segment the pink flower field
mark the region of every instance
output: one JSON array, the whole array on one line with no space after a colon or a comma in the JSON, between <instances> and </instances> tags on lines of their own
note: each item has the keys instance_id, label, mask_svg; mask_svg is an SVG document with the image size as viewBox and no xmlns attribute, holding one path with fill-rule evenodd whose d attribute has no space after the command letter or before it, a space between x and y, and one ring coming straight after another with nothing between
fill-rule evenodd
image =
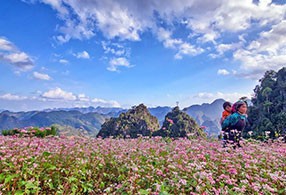
<instances>
[{"instance_id":1,"label":"pink flower field","mask_svg":"<svg viewBox=\"0 0 286 195\"><path fill-rule=\"evenodd\" d=\"M221 148L220 142L207 140L196 140L182 139L174 140L157 137L153 138L123 139L101 139L74 137L51 137L47 138L0 136L0 194L102 194L234 194L286 194L286 145L282 143L268 143L246 142L243 147L235 150L228 148Z\"/></svg>"}]
</instances>

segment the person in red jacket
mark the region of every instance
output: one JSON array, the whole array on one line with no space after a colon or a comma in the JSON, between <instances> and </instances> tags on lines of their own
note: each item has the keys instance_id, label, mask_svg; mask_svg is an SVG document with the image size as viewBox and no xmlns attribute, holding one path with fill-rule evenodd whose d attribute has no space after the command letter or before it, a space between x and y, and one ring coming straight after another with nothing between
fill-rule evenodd
<instances>
[{"instance_id":1,"label":"person in red jacket","mask_svg":"<svg viewBox=\"0 0 286 195\"><path fill-rule=\"evenodd\" d=\"M224 112L223 110L222 114L221 123L222 125L222 123L228 116L232 114L232 106L230 102L225 102L223 105Z\"/></svg>"},{"instance_id":2,"label":"person in red jacket","mask_svg":"<svg viewBox=\"0 0 286 195\"><path fill-rule=\"evenodd\" d=\"M220 121L221 125L222 125L225 119L232 114L232 106L230 102L224 102L223 107L224 111L222 112L222 116ZM221 138L218 138L222 140L222 142L223 148L226 144L226 141L224 137L225 132L222 129L219 136Z\"/></svg>"}]
</instances>

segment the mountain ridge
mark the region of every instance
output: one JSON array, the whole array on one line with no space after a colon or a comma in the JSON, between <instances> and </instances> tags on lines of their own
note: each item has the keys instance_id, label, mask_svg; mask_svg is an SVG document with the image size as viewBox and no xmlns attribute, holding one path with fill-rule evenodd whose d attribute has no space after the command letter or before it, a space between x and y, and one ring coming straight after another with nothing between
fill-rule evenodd
<instances>
[{"instance_id":1,"label":"mountain ridge","mask_svg":"<svg viewBox=\"0 0 286 195\"><path fill-rule=\"evenodd\" d=\"M90 107L79 108L81 107L70 108L66 108L46 109L42 111L15 112L11 112L6 110L0 112L0 131L6 129L16 128L21 128L27 126L47 126L51 125L56 124L64 126L69 126L78 129L83 127L87 132L94 134L98 133L101 127L105 120L114 117L118 117L122 113L126 112L131 109L118 108L114 107ZM183 111L190 115L201 126L206 126L207 133L212 134L218 134L220 130L220 126L219 121L222 110L222 105L225 100L221 99L217 99L210 103L204 103L200 105L197 104L184 108ZM155 107L147 108L152 115L156 116L161 127L167 113L169 113L172 109L172 107L166 106L159 106Z\"/></svg>"}]
</instances>

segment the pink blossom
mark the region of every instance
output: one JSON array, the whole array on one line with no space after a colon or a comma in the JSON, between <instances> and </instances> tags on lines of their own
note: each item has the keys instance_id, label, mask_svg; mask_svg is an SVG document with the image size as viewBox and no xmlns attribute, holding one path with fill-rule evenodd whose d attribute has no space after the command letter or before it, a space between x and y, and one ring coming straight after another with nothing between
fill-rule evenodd
<instances>
[{"instance_id":1,"label":"pink blossom","mask_svg":"<svg viewBox=\"0 0 286 195\"><path fill-rule=\"evenodd\" d=\"M186 185L187 183L188 182L184 179L180 179L179 181L182 185Z\"/></svg>"},{"instance_id":2,"label":"pink blossom","mask_svg":"<svg viewBox=\"0 0 286 195\"><path fill-rule=\"evenodd\" d=\"M170 124L174 124L173 120L168 118L166 119Z\"/></svg>"},{"instance_id":3,"label":"pink blossom","mask_svg":"<svg viewBox=\"0 0 286 195\"><path fill-rule=\"evenodd\" d=\"M237 174L237 170L235 168L231 168L227 171L231 174Z\"/></svg>"},{"instance_id":4,"label":"pink blossom","mask_svg":"<svg viewBox=\"0 0 286 195\"><path fill-rule=\"evenodd\" d=\"M162 176L163 174L163 173L161 170L157 170L157 175Z\"/></svg>"}]
</instances>

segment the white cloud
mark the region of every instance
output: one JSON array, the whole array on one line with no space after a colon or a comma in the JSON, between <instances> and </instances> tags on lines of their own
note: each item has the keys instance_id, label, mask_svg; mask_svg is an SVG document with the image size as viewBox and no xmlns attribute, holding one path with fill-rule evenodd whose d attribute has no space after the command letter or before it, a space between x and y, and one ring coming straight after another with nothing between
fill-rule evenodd
<instances>
[{"instance_id":1,"label":"white cloud","mask_svg":"<svg viewBox=\"0 0 286 195\"><path fill-rule=\"evenodd\" d=\"M49 4L50 4L52 8L59 12L61 15L62 16L66 15L68 14L68 10L63 6L63 2L62 1L54 0L43 0L44 3Z\"/></svg>"},{"instance_id":2,"label":"white cloud","mask_svg":"<svg viewBox=\"0 0 286 195\"><path fill-rule=\"evenodd\" d=\"M15 101L24 100L28 98L24 96L20 96L9 93L1 95L0 94L0 99L4 100L8 100Z\"/></svg>"},{"instance_id":3,"label":"white cloud","mask_svg":"<svg viewBox=\"0 0 286 195\"><path fill-rule=\"evenodd\" d=\"M119 103L117 101L111 100L106 100L98 98L91 98L87 96L84 94L79 94L77 95L71 92L69 92L65 91L60 88L57 88L53 89L43 93L36 99L43 101L47 101L47 100L55 102L70 102L70 106L74 106L76 105L80 107L93 106L113 107L121 107Z\"/></svg>"},{"instance_id":4,"label":"white cloud","mask_svg":"<svg viewBox=\"0 0 286 195\"><path fill-rule=\"evenodd\" d=\"M90 101L90 98L88 97L84 94L80 94L77 96L77 100L80 101L86 102Z\"/></svg>"},{"instance_id":5,"label":"white cloud","mask_svg":"<svg viewBox=\"0 0 286 195\"><path fill-rule=\"evenodd\" d=\"M167 48L169 48L177 50L177 52L174 57L176 59L182 59L183 57L183 55L187 55L194 56L199 54L203 52L204 51L202 48L196 47L180 39L175 39L171 37L172 35L173 34L169 31L165 29L161 28L159 28L157 36L158 36L159 41L162 41L164 46Z\"/></svg>"},{"instance_id":6,"label":"white cloud","mask_svg":"<svg viewBox=\"0 0 286 195\"><path fill-rule=\"evenodd\" d=\"M35 79L42 80L51 80L51 77L47 74L45 74L37 72L33 72L33 76Z\"/></svg>"},{"instance_id":7,"label":"white cloud","mask_svg":"<svg viewBox=\"0 0 286 195\"><path fill-rule=\"evenodd\" d=\"M225 69L219 69L217 73L219 75L228 75L231 73Z\"/></svg>"},{"instance_id":8,"label":"white cloud","mask_svg":"<svg viewBox=\"0 0 286 195\"><path fill-rule=\"evenodd\" d=\"M58 30L63 34L56 36L56 39L62 43L66 42L73 38L81 40L85 39L89 39L95 35L96 28L100 29L106 37L111 38L119 37L121 39L136 40L140 39L139 33L142 28L142 21L136 18L133 18L137 15L131 15L130 10L126 9L125 5L121 2L93 1L88 2L76 1L72 1L68 0L64 2L60 0L58 1L57 5L47 2L40 0L42 2L48 4L56 10L59 10L59 4L61 9L69 10L69 13L60 12L60 18L65 21L64 25L59 27Z\"/></svg>"},{"instance_id":9,"label":"white cloud","mask_svg":"<svg viewBox=\"0 0 286 195\"><path fill-rule=\"evenodd\" d=\"M94 37L94 31L100 29L106 37L111 38L118 37L122 39L133 40L140 40L140 33L150 29L154 30L159 26L155 19L159 17L159 19L168 24L177 23L178 20L183 22L187 27L200 36L203 41L213 41L220 37L220 32L228 31L233 32L238 32L246 29L250 27L253 20L257 20L261 25L279 21L284 17L285 10L285 6L272 3L269 1L260 0L258 4L253 2L253 0L242 0L238 1L232 0L226 2L222 0L215 1L207 0L203 2L199 0L178 0L176 1L170 0L128 1L122 0L104 1L96 0L87 2L68 0L37 0L49 5L58 12L59 18L64 21L64 25L57 29L63 34L59 36L64 41L74 38L79 39Z\"/></svg>"},{"instance_id":10,"label":"white cloud","mask_svg":"<svg viewBox=\"0 0 286 195\"><path fill-rule=\"evenodd\" d=\"M201 48L197 48L192 45L188 43L183 43L179 46L177 54L175 55L175 59L182 59L184 54L185 55L194 56L199 54L203 52L205 50Z\"/></svg>"},{"instance_id":11,"label":"white cloud","mask_svg":"<svg viewBox=\"0 0 286 195\"><path fill-rule=\"evenodd\" d=\"M0 37L0 60L13 65L18 68L19 71L26 71L31 69L34 65L34 64L31 58L26 53L19 50L17 48L15 45L6 39L2 37Z\"/></svg>"},{"instance_id":12,"label":"white cloud","mask_svg":"<svg viewBox=\"0 0 286 195\"><path fill-rule=\"evenodd\" d=\"M200 98L205 99L213 98L214 96L214 94L210 93L203 92L199 93L193 97L197 98L196 97Z\"/></svg>"},{"instance_id":13,"label":"white cloud","mask_svg":"<svg viewBox=\"0 0 286 195\"><path fill-rule=\"evenodd\" d=\"M142 29L142 23L138 20L139 18L132 17L132 16L128 9L125 9L120 2L115 2L115 1L111 4L99 3L99 5L102 5L102 8L107 8L107 9L99 9L95 11L96 19L97 17L98 26L105 35L109 38L119 37L119 38L131 40L136 41L140 40L139 33ZM112 10L108 10L109 7Z\"/></svg>"},{"instance_id":14,"label":"white cloud","mask_svg":"<svg viewBox=\"0 0 286 195\"><path fill-rule=\"evenodd\" d=\"M230 93L224 93L220 92L212 93L202 92L197 94L192 97L192 100L196 102L196 101L201 103L206 102L211 102L217 99L223 99L227 101L234 102L238 101L239 99L240 98L245 96L249 98L251 98L251 94L245 93L236 93L238 92Z\"/></svg>"},{"instance_id":15,"label":"white cloud","mask_svg":"<svg viewBox=\"0 0 286 195\"><path fill-rule=\"evenodd\" d=\"M4 55L4 59L6 59L6 60L11 62L12 63L17 64L22 62L26 63L25 62L29 61L29 57L26 53L22 52L18 53L15 53L9 54L5 56Z\"/></svg>"},{"instance_id":16,"label":"white cloud","mask_svg":"<svg viewBox=\"0 0 286 195\"><path fill-rule=\"evenodd\" d=\"M127 59L128 58L130 57L130 53L131 49L127 47L126 49L122 44L103 41L102 40L101 44L105 54L109 54L110 55L103 56L102 59L104 60L108 60L109 66L108 68L107 66L107 70L112 71L118 71L118 66L132 67Z\"/></svg>"},{"instance_id":17,"label":"white cloud","mask_svg":"<svg viewBox=\"0 0 286 195\"><path fill-rule=\"evenodd\" d=\"M220 55L221 55L225 52L227 51L236 49L238 46L238 44L220 44L216 46L217 50L219 54Z\"/></svg>"},{"instance_id":18,"label":"white cloud","mask_svg":"<svg viewBox=\"0 0 286 195\"><path fill-rule=\"evenodd\" d=\"M61 59L60 58L59 63L64 64L68 64L69 62L69 61L65 59Z\"/></svg>"},{"instance_id":19,"label":"white cloud","mask_svg":"<svg viewBox=\"0 0 286 195\"><path fill-rule=\"evenodd\" d=\"M38 1L49 5L58 12L58 17L63 21L63 25L56 28L59 33L56 37L61 42L66 42L72 39L78 39L80 40L89 39L95 36L95 32L100 31L106 38L123 40L140 41L143 33L150 32L162 42L165 47L176 50L175 59L180 59L186 56L195 56L205 51L204 45L210 44L217 50L218 54L209 54L212 58L220 57L224 52L229 51L234 52L233 58L242 64L240 69L245 74L254 76L252 72L262 72L270 68L276 69L285 63L285 43L283 39L282 33L285 22L286 4L276 4L269 0L261 0L257 2L252 0L228 0L230 1L219 0L215 1L211 0L200 1L202 0L150 0L146 1L132 0L118 0L102 1L98 0L88 1L60 0L38 0ZM173 35L174 29L178 24L180 20L180 28L184 28L184 32L189 33L189 40L179 34L178 36ZM225 43L219 45L224 36L229 34L236 38L237 45ZM106 48L106 51L118 56L124 52L118 50ZM253 32L260 32L266 29L272 29L263 33L257 38ZM163 25L165 29L173 29L169 31L162 28ZM260 50L257 44L261 45ZM114 70L114 66L109 69ZM254 36L246 36L250 34ZM253 43L248 44L249 41Z\"/></svg>"},{"instance_id":20,"label":"white cloud","mask_svg":"<svg viewBox=\"0 0 286 195\"><path fill-rule=\"evenodd\" d=\"M7 51L11 51L15 49L13 44L4 38L0 37L0 50Z\"/></svg>"},{"instance_id":21,"label":"white cloud","mask_svg":"<svg viewBox=\"0 0 286 195\"><path fill-rule=\"evenodd\" d=\"M20 53L12 53L8 54L0 53L0 60L2 60L17 67L18 68L23 71L30 70L34 65L31 59L27 54L23 52L18 52Z\"/></svg>"},{"instance_id":22,"label":"white cloud","mask_svg":"<svg viewBox=\"0 0 286 195\"><path fill-rule=\"evenodd\" d=\"M217 58L221 57L225 57L224 55L225 53L230 51L232 52L242 47L243 46L245 41L241 35L239 39L240 41L240 42L228 44L223 44L225 43L217 44L216 42L215 46L216 52L208 54L208 56L209 56L214 59Z\"/></svg>"},{"instance_id":23,"label":"white cloud","mask_svg":"<svg viewBox=\"0 0 286 195\"><path fill-rule=\"evenodd\" d=\"M88 52L87 51L84 51L80 52L76 53L78 54L74 54L77 58L88 59L90 58L90 56Z\"/></svg>"},{"instance_id":24,"label":"white cloud","mask_svg":"<svg viewBox=\"0 0 286 195\"><path fill-rule=\"evenodd\" d=\"M108 54L109 53L110 53L116 56L122 56L127 54L127 52L124 47L125 46L119 45L121 44L108 43L104 41L101 42L102 46L102 47L104 51L104 53Z\"/></svg>"},{"instance_id":25,"label":"white cloud","mask_svg":"<svg viewBox=\"0 0 286 195\"><path fill-rule=\"evenodd\" d=\"M282 20L279 24L273 26L271 30L265 31L260 33L260 35L258 39L251 42L249 44L246 48L241 48L234 52L234 59L242 62L241 69L237 74L237 75L255 79L259 78L266 70L272 69L277 70L286 65L286 41L285 37L286 31L286 20Z\"/></svg>"},{"instance_id":26,"label":"white cloud","mask_svg":"<svg viewBox=\"0 0 286 195\"><path fill-rule=\"evenodd\" d=\"M218 54L211 53L207 55L213 59L219 58L221 56Z\"/></svg>"},{"instance_id":27,"label":"white cloud","mask_svg":"<svg viewBox=\"0 0 286 195\"><path fill-rule=\"evenodd\" d=\"M125 67L129 67L127 68L133 67L127 59L123 57L118 57L120 58L114 58L109 61L109 65L110 65L107 69L110 71L118 71L118 67L120 66Z\"/></svg>"},{"instance_id":28,"label":"white cloud","mask_svg":"<svg viewBox=\"0 0 286 195\"><path fill-rule=\"evenodd\" d=\"M87 107L91 106L95 107L99 106L104 107L122 107L117 101L111 100L107 100L99 98L91 98L82 93L80 94L73 94L75 93L65 91L60 88L55 88L44 92L40 91L36 91L33 96L22 96L14 94L8 93L0 95L0 105L3 109L19 111L22 110L39 110L51 108L60 108L83 107Z\"/></svg>"},{"instance_id":29,"label":"white cloud","mask_svg":"<svg viewBox=\"0 0 286 195\"><path fill-rule=\"evenodd\" d=\"M69 92L67 92L63 90L60 88L56 88L54 89L53 89L43 93L42 96L44 98L51 99L68 100L72 101L77 99L77 98L73 93Z\"/></svg>"},{"instance_id":30,"label":"white cloud","mask_svg":"<svg viewBox=\"0 0 286 195\"><path fill-rule=\"evenodd\" d=\"M65 21L65 25L58 28L62 35L59 35L54 37L58 42L62 44L67 42L71 40L72 39L76 39L83 40L92 38L95 35L92 28L87 24L80 23L70 18Z\"/></svg>"},{"instance_id":31,"label":"white cloud","mask_svg":"<svg viewBox=\"0 0 286 195\"><path fill-rule=\"evenodd\" d=\"M107 107L121 107L119 103L118 102L113 100L109 101L101 99L95 98L90 102L97 104L103 105L103 106L105 105Z\"/></svg>"}]
</instances>

